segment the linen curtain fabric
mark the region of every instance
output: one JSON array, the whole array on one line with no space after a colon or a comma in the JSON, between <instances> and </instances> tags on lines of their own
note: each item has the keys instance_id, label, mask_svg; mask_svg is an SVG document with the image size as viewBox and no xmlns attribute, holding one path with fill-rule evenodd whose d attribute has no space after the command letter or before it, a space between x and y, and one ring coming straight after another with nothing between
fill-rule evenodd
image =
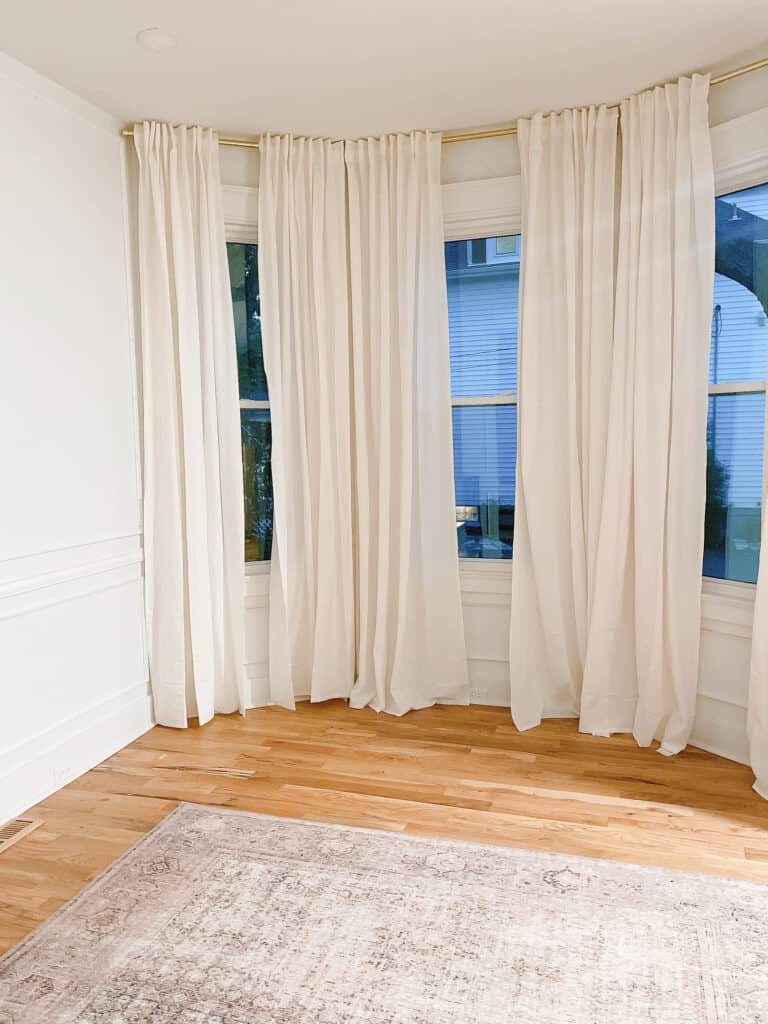
<instances>
[{"instance_id":1,"label":"linen curtain fabric","mask_svg":"<svg viewBox=\"0 0 768 1024\"><path fill-rule=\"evenodd\" d=\"M349 696L351 703L397 714L442 700L466 703L468 692L455 535L446 287L443 262L439 135L417 133L349 144L266 136L260 141L259 260L265 367L269 381L273 438L272 460L275 518L270 604L270 701L293 707L294 692L316 700Z\"/></svg>"},{"instance_id":2,"label":"linen curtain fabric","mask_svg":"<svg viewBox=\"0 0 768 1024\"><path fill-rule=\"evenodd\" d=\"M753 624L747 719L751 766L755 774L754 790L768 801L768 558L761 558L758 574ZM762 515L762 538L768 538L768 457L763 474ZM768 434L768 421L765 428Z\"/></svg>"},{"instance_id":3,"label":"linen curtain fabric","mask_svg":"<svg viewBox=\"0 0 768 1024\"><path fill-rule=\"evenodd\" d=\"M692 726L697 685L706 461L707 376L714 259L714 186L707 111L708 77L696 77L625 100L620 109L621 159L618 241L610 367L592 373L593 342L577 341L577 381L590 364L591 399L598 411L594 433L579 433L587 461L569 461L569 475L553 476L557 486L549 492L517 492L528 523L544 514L543 498L568 505L569 515L556 522L557 538L536 557L537 571L547 579L557 607L547 608L513 563L513 646L526 641L521 625L524 603L533 602L540 631L559 656L561 671L544 679L551 686L519 711L523 724L534 725L542 713L581 713L580 729L601 734L631 730L642 746L659 736L664 753L676 753L685 746ZM525 375L533 329L521 330L521 453L535 453L536 427L526 428L527 408L551 401L542 391L544 378L534 376L528 392ZM569 571L577 582L578 630L573 624L571 593L556 590ZM561 166L552 177L551 190L563 190L566 173ZM524 269L523 305L533 270L527 251ZM582 492L591 496L579 515L574 465ZM588 477L600 460L605 460L602 478ZM597 533L585 530L585 523L598 524ZM594 495L601 509L598 515L590 498ZM599 426L607 408L607 427ZM527 685L542 689L535 677ZM608 283L596 289L604 297Z\"/></svg>"},{"instance_id":4,"label":"linen curtain fabric","mask_svg":"<svg viewBox=\"0 0 768 1024\"><path fill-rule=\"evenodd\" d=\"M353 707L368 705L397 715L438 702L468 703L468 685L459 582L454 497L448 327L440 179L441 135L419 132L345 143L348 182L355 465L358 677L350 699Z\"/></svg>"},{"instance_id":5,"label":"linen curtain fabric","mask_svg":"<svg viewBox=\"0 0 768 1024\"><path fill-rule=\"evenodd\" d=\"M578 714L601 516L613 326L618 122L616 109L601 107L559 113L517 122L525 197L523 231L525 254L522 264L518 411L519 425L510 653L511 705L514 722L521 730L538 724L544 715Z\"/></svg>"},{"instance_id":6,"label":"linen curtain fabric","mask_svg":"<svg viewBox=\"0 0 768 1024\"><path fill-rule=\"evenodd\" d=\"M708 119L709 76L696 76L625 100L621 106L622 165L619 243L605 494L598 555L596 593L589 634L582 702L581 728L586 731L632 731L640 746L660 738L662 754L675 754L685 747L693 725L698 675L706 471L707 385L714 273L714 178Z\"/></svg>"},{"instance_id":7,"label":"linen curtain fabric","mask_svg":"<svg viewBox=\"0 0 768 1024\"><path fill-rule=\"evenodd\" d=\"M221 200L217 135L210 130L146 123L134 127L139 166L138 201L143 393L145 587L149 659L156 718L160 724L185 727L190 716L197 716L202 724L218 713L245 709L243 613L243 497L235 342Z\"/></svg>"},{"instance_id":8,"label":"linen curtain fabric","mask_svg":"<svg viewBox=\"0 0 768 1024\"><path fill-rule=\"evenodd\" d=\"M260 140L259 237L259 267L263 346L271 406L274 525L270 583L269 702L294 707L294 693L320 700L351 695L355 670L355 620L353 568L351 390L347 263L344 143L266 135Z\"/></svg>"}]
</instances>

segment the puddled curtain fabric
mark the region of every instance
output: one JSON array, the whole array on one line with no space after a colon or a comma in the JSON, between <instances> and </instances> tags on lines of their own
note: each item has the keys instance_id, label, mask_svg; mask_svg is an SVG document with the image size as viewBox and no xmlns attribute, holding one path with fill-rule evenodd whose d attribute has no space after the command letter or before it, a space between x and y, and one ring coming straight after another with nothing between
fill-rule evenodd
<instances>
[{"instance_id":1,"label":"puddled curtain fabric","mask_svg":"<svg viewBox=\"0 0 768 1024\"><path fill-rule=\"evenodd\" d=\"M664 754L683 749L693 724L698 668L701 573L705 495L707 374L714 259L714 186L707 111L708 78L696 76L624 101L620 111L621 152L617 256L614 282L595 292L605 302L605 287L615 290L610 365L594 372L594 334L583 331L573 347L577 385L588 380L597 422L592 433L575 427L583 449L549 490L530 485L540 428L536 405L544 403L559 420L560 437L568 438L574 401L558 406L545 392L545 375L526 377L533 328L521 330L520 487L517 501L528 524L548 516L547 503L566 504L570 514L554 521L555 537L534 552L538 576L546 579L549 591L517 569L518 538L513 562L512 649L514 713L525 727L537 723L543 707L548 714L581 712L580 729L601 734L631 730L641 745L660 737ZM532 616L550 651L544 690L537 703L522 704L519 695L525 685L541 690L539 678L521 679L519 672L525 613ZM547 188L550 202L570 187L571 164L555 159L543 185L524 175L527 240L539 232L540 205L530 200L531 189ZM538 321L537 308L527 309L529 284L541 269L528 250L523 267L522 324ZM567 284L574 296L567 319L557 326L563 350L569 350L566 325L583 314L577 291ZM522 133L524 166L532 167L531 131ZM584 524L598 522L597 533Z\"/></svg>"},{"instance_id":2,"label":"puddled curtain fabric","mask_svg":"<svg viewBox=\"0 0 768 1024\"><path fill-rule=\"evenodd\" d=\"M221 199L217 135L210 130L146 123L134 127L139 166L138 200L143 392L144 510L145 587L149 658L156 719L160 724L181 727L196 715L203 724L217 712L242 711L245 705L243 614L243 498L235 343Z\"/></svg>"},{"instance_id":3,"label":"puddled curtain fabric","mask_svg":"<svg viewBox=\"0 0 768 1024\"><path fill-rule=\"evenodd\" d=\"M292 706L294 692L320 701L334 695L396 714L444 700L467 703L467 683L454 522L447 311L442 244L439 135L418 133L346 144L265 136L261 142L259 266L265 359L272 407L276 566L273 553L270 640L271 701Z\"/></svg>"},{"instance_id":4,"label":"puddled curtain fabric","mask_svg":"<svg viewBox=\"0 0 768 1024\"><path fill-rule=\"evenodd\" d=\"M270 702L293 708L295 692L318 700L350 696L355 676L355 598L353 568L351 375L348 297L344 143L265 135L260 142L259 271L264 359L269 385L272 428L272 467L275 511L270 588L269 684Z\"/></svg>"},{"instance_id":5,"label":"puddled curtain fabric","mask_svg":"<svg viewBox=\"0 0 768 1024\"><path fill-rule=\"evenodd\" d=\"M346 143L349 202L349 231L354 387L358 633L358 674L350 704L398 714L441 701L468 703L468 685L459 582L454 500L448 325L440 177L441 135L423 132Z\"/></svg>"}]
</instances>

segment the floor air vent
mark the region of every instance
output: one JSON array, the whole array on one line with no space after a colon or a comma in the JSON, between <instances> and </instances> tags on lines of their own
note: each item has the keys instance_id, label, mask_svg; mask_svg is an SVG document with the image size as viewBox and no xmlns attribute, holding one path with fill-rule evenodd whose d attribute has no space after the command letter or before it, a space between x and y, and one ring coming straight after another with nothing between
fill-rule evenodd
<instances>
[{"instance_id":1,"label":"floor air vent","mask_svg":"<svg viewBox=\"0 0 768 1024\"><path fill-rule=\"evenodd\" d=\"M23 818L18 818L6 823L0 827L0 855L15 843L27 835L43 823L41 819Z\"/></svg>"}]
</instances>

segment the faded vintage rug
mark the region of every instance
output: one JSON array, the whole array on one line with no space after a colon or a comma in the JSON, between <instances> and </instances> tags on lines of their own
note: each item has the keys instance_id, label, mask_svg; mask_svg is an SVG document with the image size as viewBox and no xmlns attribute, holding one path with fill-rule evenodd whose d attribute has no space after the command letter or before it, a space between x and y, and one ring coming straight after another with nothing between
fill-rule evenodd
<instances>
[{"instance_id":1,"label":"faded vintage rug","mask_svg":"<svg viewBox=\"0 0 768 1024\"><path fill-rule=\"evenodd\" d=\"M408 837L390 833L316 824L185 804L0 962L0 1023L7 1024L493 1024L765 1024L768 1020L768 887L566 856Z\"/></svg>"}]
</instances>

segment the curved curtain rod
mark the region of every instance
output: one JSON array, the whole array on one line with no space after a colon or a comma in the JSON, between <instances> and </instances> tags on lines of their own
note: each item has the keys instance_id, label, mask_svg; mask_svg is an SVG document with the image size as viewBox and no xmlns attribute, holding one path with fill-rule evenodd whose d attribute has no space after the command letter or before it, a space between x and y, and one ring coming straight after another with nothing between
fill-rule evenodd
<instances>
[{"instance_id":1,"label":"curved curtain rod","mask_svg":"<svg viewBox=\"0 0 768 1024\"><path fill-rule=\"evenodd\" d=\"M455 134L444 136L442 140L443 144L471 141L517 135L517 127L513 125L507 127ZM766 57L723 73L711 79L710 85L717 85L738 77L753 71L768 67L768 57ZM259 142L254 139L220 137L218 141L221 146L228 146L244 148L259 149ZM132 137L134 133L133 126L123 128L122 133L123 137Z\"/></svg>"}]
</instances>

